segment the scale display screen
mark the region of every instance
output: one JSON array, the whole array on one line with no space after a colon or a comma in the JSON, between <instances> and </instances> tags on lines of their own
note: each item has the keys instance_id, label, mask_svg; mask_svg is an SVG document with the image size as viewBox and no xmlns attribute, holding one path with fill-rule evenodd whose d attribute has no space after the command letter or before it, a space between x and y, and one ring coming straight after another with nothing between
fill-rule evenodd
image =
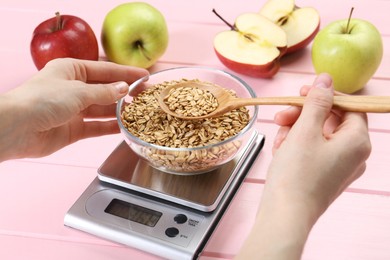
<instances>
[{"instance_id":1,"label":"scale display screen","mask_svg":"<svg viewBox=\"0 0 390 260\"><path fill-rule=\"evenodd\" d=\"M162 213L157 211L153 210L137 205L117 199L113 199L110 203L105 210L105 212L125 219L145 225L151 227L155 226L162 215Z\"/></svg>"}]
</instances>

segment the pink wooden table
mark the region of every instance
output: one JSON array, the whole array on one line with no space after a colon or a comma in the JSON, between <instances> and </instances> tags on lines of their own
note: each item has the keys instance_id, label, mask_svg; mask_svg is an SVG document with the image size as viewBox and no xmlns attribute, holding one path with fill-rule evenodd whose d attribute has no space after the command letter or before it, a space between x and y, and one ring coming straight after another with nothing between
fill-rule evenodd
<instances>
[{"instance_id":1,"label":"pink wooden table","mask_svg":"<svg viewBox=\"0 0 390 260\"><path fill-rule=\"evenodd\" d=\"M157 259L155 257L136 250L106 241L63 226L63 219L66 212L96 175L97 168L122 139L120 134L80 141L46 158L7 161L0 165L0 259ZM373 149L365 175L349 187L323 216L313 229L302 259L390 259L390 115L370 115L369 121ZM36 25L58 11L79 16L89 22L98 37L105 14L112 8L123 1L64 0L2 0L0 4L0 31L2 35L0 45L0 93L13 88L28 78L36 72L29 53L29 45L31 34ZM241 1L199 0L195 2L166 0L148 1L160 10L167 19L170 35L170 44L166 53L150 71L186 65L202 65L225 69L215 56L212 45L213 37L217 32L227 29L211 11L214 7L228 20L233 21L238 14L245 12L256 12L265 1L245 0ZM232 259L238 251L251 227L262 192L267 167L270 162L272 141L278 128L272 121L274 113L284 107L262 107L258 119L260 131L266 135L266 144L227 213L206 247L200 259ZM319 10L323 26L334 20L346 18L351 7L355 7L354 17L367 19L377 26L383 36L384 54L381 66L361 94L390 95L390 0L367 0L353 1L323 0L319 1L295 0L299 6L312 6ZM284 59L281 71L272 79L259 79L242 76L254 89L259 96L286 95L296 95L301 85L311 83L315 77L311 62L309 45L305 50Z\"/></svg>"}]
</instances>

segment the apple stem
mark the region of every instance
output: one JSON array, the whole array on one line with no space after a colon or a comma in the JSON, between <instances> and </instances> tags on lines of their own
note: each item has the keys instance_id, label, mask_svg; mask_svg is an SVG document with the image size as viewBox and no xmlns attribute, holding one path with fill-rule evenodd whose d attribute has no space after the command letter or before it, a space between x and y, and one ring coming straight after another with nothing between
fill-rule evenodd
<instances>
[{"instance_id":1,"label":"apple stem","mask_svg":"<svg viewBox=\"0 0 390 260\"><path fill-rule=\"evenodd\" d=\"M237 27L236 26L231 24L228 22L221 16L217 13L215 9L212 9L212 12L216 15L227 25L231 28L231 30L237 31L237 32L239 31ZM252 42L255 41L249 36L251 35L244 34L243 36L247 39Z\"/></svg>"},{"instance_id":2,"label":"apple stem","mask_svg":"<svg viewBox=\"0 0 390 260\"><path fill-rule=\"evenodd\" d=\"M353 13L354 7L352 7L350 12L348 20L346 29L344 33L349 34L350 33L349 28L351 18Z\"/></svg>"},{"instance_id":3,"label":"apple stem","mask_svg":"<svg viewBox=\"0 0 390 260\"><path fill-rule=\"evenodd\" d=\"M56 31L59 31L61 29L62 25L62 21L61 16L59 12L57 12L55 13L56 17Z\"/></svg>"},{"instance_id":4,"label":"apple stem","mask_svg":"<svg viewBox=\"0 0 390 260\"><path fill-rule=\"evenodd\" d=\"M217 13L215 9L212 9L212 12L218 17L227 25L231 28L231 30L237 31L237 30L236 26L233 25L228 22L221 16Z\"/></svg>"},{"instance_id":5,"label":"apple stem","mask_svg":"<svg viewBox=\"0 0 390 260\"><path fill-rule=\"evenodd\" d=\"M138 40L140 41L136 41L136 43L135 43L137 48L148 61L152 60L151 59L147 54L145 51L145 49L144 49L142 41Z\"/></svg>"}]
</instances>

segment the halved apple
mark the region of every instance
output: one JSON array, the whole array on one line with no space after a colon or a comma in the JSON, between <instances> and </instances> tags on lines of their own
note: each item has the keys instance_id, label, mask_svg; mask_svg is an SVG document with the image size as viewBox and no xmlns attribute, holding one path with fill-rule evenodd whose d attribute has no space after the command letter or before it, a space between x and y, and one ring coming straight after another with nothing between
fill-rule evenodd
<instances>
[{"instance_id":1,"label":"halved apple","mask_svg":"<svg viewBox=\"0 0 390 260\"><path fill-rule=\"evenodd\" d=\"M231 29L230 31L224 31L217 34L214 39L214 49L221 62L227 67L239 73L251 76L258 77L269 78L275 75L278 71L280 67L280 58L284 53L287 47L287 40L286 33L278 26L266 18L257 13L244 13L237 17L234 25L231 25L224 20L213 10Z\"/></svg>"},{"instance_id":2,"label":"halved apple","mask_svg":"<svg viewBox=\"0 0 390 260\"><path fill-rule=\"evenodd\" d=\"M312 41L319 30L320 26L320 16L317 10L311 7L297 7L294 0L270 0L264 4L259 13L272 21L279 26L286 32L287 38L287 53L295 52L307 46Z\"/></svg>"}]
</instances>

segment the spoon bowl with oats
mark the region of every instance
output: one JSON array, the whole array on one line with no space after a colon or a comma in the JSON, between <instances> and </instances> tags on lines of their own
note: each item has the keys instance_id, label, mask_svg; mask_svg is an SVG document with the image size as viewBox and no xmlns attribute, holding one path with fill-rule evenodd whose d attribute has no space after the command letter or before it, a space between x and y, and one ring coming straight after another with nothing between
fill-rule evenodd
<instances>
[{"instance_id":1,"label":"spoon bowl with oats","mask_svg":"<svg viewBox=\"0 0 390 260\"><path fill-rule=\"evenodd\" d=\"M258 97L244 98L240 98L230 93L227 89L223 88L218 85L207 82L188 81L176 84L164 89L160 94L158 98L159 105L163 111L172 116L183 119L194 120L217 117L236 109L242 107L254 105L278 105L303 106L305 97L301 96ZM386 113L390 112L390 96L334 96L333 107L344 111L359 112Z\"/></svg>"}]
</instances>

